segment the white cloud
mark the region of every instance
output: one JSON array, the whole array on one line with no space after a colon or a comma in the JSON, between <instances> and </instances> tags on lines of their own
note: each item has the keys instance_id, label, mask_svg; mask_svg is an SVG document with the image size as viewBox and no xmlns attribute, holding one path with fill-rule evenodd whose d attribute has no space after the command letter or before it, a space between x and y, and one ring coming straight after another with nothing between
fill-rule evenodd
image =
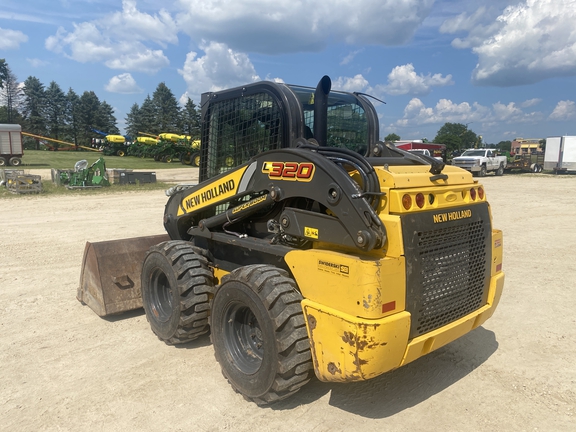
<instances>
[{"instance_id":1,"label":"white cloud","mask_svg":"<svg viewBox=\"0 0 576 432\"><path fill-rule=\"evenodd\" d=\"M402 118L396 122L396 126L401 127L416 126L426 124L443 124L447 122L468 124L473 123L481 123L485 126L500 123L513 124L534 122L543 119L543 114L537 111L529 112L524 112L518 105L513 102L506 104L498 102L489 107L484 106L476 102L472 103L465 102L457 103L447 99L440 99L434 107L426 107L422 101L417 98L413 98L404 109L404 114Z\"/></svg>"},{"instance_id":2,"label":"white cloud","mask_svg":"<svg viewBox=\"0 0 576 432\"><path fill-rule=\"evenodd\" d=\"M551 77L576 75L576 6L574 0L525 0L520 3L508 6L495 17L495 8L481 8L471 15L462 14L445 22L440 29L444 33L469 32L467 37L454 39L453 46L460 48L470 48L478 57L478 64L473 73L473 81L480 85L512 86L535 83Z\"/></svg>"},{"instance_id":3,"label":"white cloud","mask_svg":"<svg viewBox=\"0 0 576 432\"><path fill-rule=\"evenodd\" d=\"M371 88L368 81L360 74L358 74L353 77L340 77L332 82L332 89L337 90L349 92L370 92Z\"/></svg>"},{"instance_id":4,"label":"white cloud","mask_svg":"<svg viewBox=\"0 0 576 432\"><path fill-rule=\"evenodd\" d=\"M560 101L552 112L549 117L550 120L560 121L571 120L576 120L576 104L574 101L567 100L563 101Z\"/></svg>"},{"instance_id":5,"label":"white cloud","mask_svg":"<svg viewBox=\"0 0 576 432\"><path fill-rule=\"evenodd\" d=\"M0 50L18 49L22 43L28 42L28 36L20 31L0 28Z\"/></svg>"},{"instance_id":6,"label":"white cloud","mask_svg":"<svg viewBox=\"0 0 576 432\"><path fill-rule=\"evenodd\" d=\"M340 63L340 65L345 65L350 63L357 55L363 51L363 49L359 49L361 50L356 50L349 53Z\"/></svg>"},{"instance_id":7,"label":"white cloud","mask_svg":"<svg viewBox=\"0 0 576 432\"><path fill-rule=\"evenodd\" d=\"M193 100L199 100L199 95L204 92L209 91L216 91L260 80L260 78L256 73L255 68L246 54L234 51L224 44L213 42L207 44L203 43L200 47L204 52L204 56L199 57L197 52L188 52L183 68L178 71L183 77L187 84L187 92Z\"/></svg>"},{"instance_id":8,"label":"white cloud","mask_svg":"<svg viewBox=\"0 0 576 432\"><path fill-rule=\"evenodd\" d=\"M345 2L341 0L325 0L321 2L314 0L226 0L213 1L204 0L179 0L186 12L179 15L177 20L180 28L197 41L204 39L225 43L233 49L248 52L257 52L274 54L303 51L318 51L331 42L342 42L353 44L397 45L407 42L430 12L434 0L357 0L353 2Z\"/></svg>"},{"instance_id":9,"label":"white cloud","mask_svg":"<svg viewBox=\"0 0 576 432\"><path fill-rule=\"evenodd\" d=\"M118 75L111 78L105 87L106 91L113 93L128 94L141 93L142 89L138 86L136 82L130 73L125 73Z\"/></svg>"},{"instance_id":10,"label":"white cloud","mask_svg":"<svg viewBox=\"0 0 576 432\"><path fill-rule=\"evenodd\" d=\"M152 15L143 13L137 10L135 0L124 0L122 11L111 13L101 19L74 25L74 30L68 33L62 26L57 30L56 34L47 38L45 42L46 48L51 51L63 54L72 59L82 63L93 62L102 62L111 69L117 69L155 73L160 69L169 65L169 61L162 50L149 47L147 43L154 43L163 48L168 43L178 43L176 24L168 13L162 9L158 14Z\"/></svg>"},{"instance_id":11,"label":"white cloud","mask_svg":"<svg viewBox=\"0 0 576 432\"><path fill-rule=\"evenodd\" d=\"M27 61L32 67L37 68L45 66L49 63L48 62L35 58L26 58Z\"/></svg>"},{"instance_id":12,"label":"white cloud","mask_svg":"<svg viewBox=\"0 0 576 432\"><path fill-rule=\"evenodd\" d=\"M431 92L432 87L440 87L455 84L452 80L452 75L442 76L441 74L425 75L416 73L413 65L411 63L404 65L395 67L388 76L388 84L376 87L379 90L391 95L401 95L405 94L422 95L426 95Z\"/></svg>"},{"instance_id":13,"label":"white cloud","mask_svg":"<svg viewBox=\"0 0 576 432\"><path fill-rule=\"evenodd\" d=\"M533 98L520 103L521 108L525 108L537 105L538 104L543 100L539 98Z\"/></svg>"}]
</instances>

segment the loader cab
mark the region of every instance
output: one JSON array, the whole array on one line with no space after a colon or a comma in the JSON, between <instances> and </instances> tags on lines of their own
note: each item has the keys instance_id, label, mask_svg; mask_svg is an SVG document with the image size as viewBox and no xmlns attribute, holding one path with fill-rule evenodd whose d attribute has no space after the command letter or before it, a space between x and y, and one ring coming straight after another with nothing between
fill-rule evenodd
<instances>
[{"instance_id":1,"label":"loader cab","mask_svg":"<svg viewBox=\"0 0 576 432\"><path fill-rule=\"evenodd\" d=\"M343 148L354 151L364 156L369 154L371 145L379 140L378 118L374 108L368 99L359 94L335 91L328 91L324 101L326 110L322 120L325 124L325 136L320 139L313 132L320 126L314 122L317 117L314 113L319 97L316 89L312 88L265 81L228 90L203 94L201 99L202 113L202 139L200 173L200 182L208 179L241 165L260 153L281 148L294 147L305 140L316 141L321 145Z\"/></svg>"}]
</instances>

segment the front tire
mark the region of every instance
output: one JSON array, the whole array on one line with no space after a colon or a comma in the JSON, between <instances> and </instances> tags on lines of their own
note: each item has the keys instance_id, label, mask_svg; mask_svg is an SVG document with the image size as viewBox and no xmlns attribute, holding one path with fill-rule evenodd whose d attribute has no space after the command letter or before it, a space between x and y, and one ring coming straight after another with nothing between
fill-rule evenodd
<instances>
[{"instance_id":1,"label":"front tire","mask_svg":"<svg viewBox=\"0 0 576 432\"><path fill-rule=\"evenodd\" d=\"M234 389L246 398L260 405L268 404L291 396L310 380L310 372L312 368L311 352L301 305L302 298L293 279L289 278L286 271L267 265L250 265L235 270L223 278L214 298L211 319L211 337L215 351L215 356L221 367L223 373Z\"/></svg>"},{"instance_id":2,"label":"front tire","mask_svg":"<svg viewBox=\"0 0 576 432\"><path fill-rule=\"evenodd\" d=\"M152 247L149 251L145 259L142 270L142 299L147 318L154 333L167 344L171 345L189 342L208 332L208 317L214 290L213 275L208 266L209 262L205 257L195 252L194 248L186 241L167 241Z\"/></svg>"},{"instance_id":3,"label":"front tire","mask_svg":"<svg viewBox=\"0 0 576 432\"><path fill-rule=\"evenodd\" d=\"M485 165L482 165L480 171L478 172L478 176L481 177L485 177L487 173L487 170Z\"/></svg>"},{"instance_id":4,"label":"front tire","mask_svg":"<svg viewBox=\"0 0 576 432\"><path fill-rule=\"evenodd\" d=\"M502 164L498 167L498 168L495 174L497 176L502 176L504 173L504 168Z\"/></svg>"}]
</instances>

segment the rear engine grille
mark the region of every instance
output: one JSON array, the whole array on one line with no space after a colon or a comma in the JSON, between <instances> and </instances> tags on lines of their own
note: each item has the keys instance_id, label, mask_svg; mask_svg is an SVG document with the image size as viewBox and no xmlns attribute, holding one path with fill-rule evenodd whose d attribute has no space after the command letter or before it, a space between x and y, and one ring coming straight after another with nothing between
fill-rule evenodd
<instances>
[{"instance_id":1,"label":"rear engine grille","mask_svg":"<svg viewBox=\"0 0 576 432\"><path fill-rule=\"evenodd\" d=\"M486 258L484 230L482 220L466 225L419 233L418 247L420 252L422 287L417 329L418 334L423 334L447 324L474 311L482 305L485 283L484 277L486 265Z\"/></svg>"},{"instance_id":2,"label":"rear engine grille","mask_svg":"<svg viewBox=\"0 0 576 432\"><path fill-rule=\"evenodd\" d=\"M478 204L466 209L470 211L471 217L444 223L440 226L433 222L434 211L403 218L403 231L405 247L407 287L406 296L406 310L410 312L412 317L410 337L413 338L437 329L465 316L486 304L490 277L491 247L491 226L487 204Z\"/></svg>"}]
</instances>

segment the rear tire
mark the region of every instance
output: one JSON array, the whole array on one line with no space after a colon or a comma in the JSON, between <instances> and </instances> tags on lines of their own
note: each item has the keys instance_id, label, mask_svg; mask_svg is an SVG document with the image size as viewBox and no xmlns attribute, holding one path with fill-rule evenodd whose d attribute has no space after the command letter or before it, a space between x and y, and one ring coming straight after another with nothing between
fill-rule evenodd
<instances>
[{"instance_id":1,"label":"rear tire","mask_svg":"<svg viewBox=\"0 0 576 432\"><path fill-rule=\"evenodd\" d=\"M7 162L5 158L1 157L0 158L0 167L2 167L7 166Z\"/></svg>"},{"instance_id":2,"label":"rear tire","mask_svg":"<svg viewBox=\"0 0 576 432\"><path fill-rule=\"evenodd\" d=\"M197 152L193 154L191 158L191 165L194 167L199 167L200 165L200 154L201 153Z\"/></svg>"},{"instance_id":3,"label":"rear tire","mask_svg":"<svg viewBox=\"0 0 576 432\"><path fill-rule=\"evenodd\" d=\"M186 241L167 241L152 247L145 258L142 270L142 299L147 318L154 333L167 344L171 345L189 342L208 332L208 318L214 290L213 275L208 266L209 262L205 257L195 252L194 248Z\"/></svg>"},{"instance_id":4,"label":"rear tire","mask_svg":"<svg viewBox=\"0 0 576 432\"><path fill-rule=\"evenodd\" d=\"M180 156L181 163L184 165L189 165L192 163L192 159L191 154L190 152L182 152Z\"/></svg>"},{"instance_id":5,"label":"rear tire","mask_svg":"<svg viewBox=\"0 0 576 432\"><path fill-rule=\"evenodd\" d=\"M211 318L211 339L214 346L215 356L221 367L223 373L234 389L246 398L260 405L268 404L287 398L296 392L310 380L310 372L312 368L311 352L301 305L302 298L293 279L289 278L286 271L267 265L250 265L236 270L224 277L215 294Z\"/></svg>"}]
</instances>

